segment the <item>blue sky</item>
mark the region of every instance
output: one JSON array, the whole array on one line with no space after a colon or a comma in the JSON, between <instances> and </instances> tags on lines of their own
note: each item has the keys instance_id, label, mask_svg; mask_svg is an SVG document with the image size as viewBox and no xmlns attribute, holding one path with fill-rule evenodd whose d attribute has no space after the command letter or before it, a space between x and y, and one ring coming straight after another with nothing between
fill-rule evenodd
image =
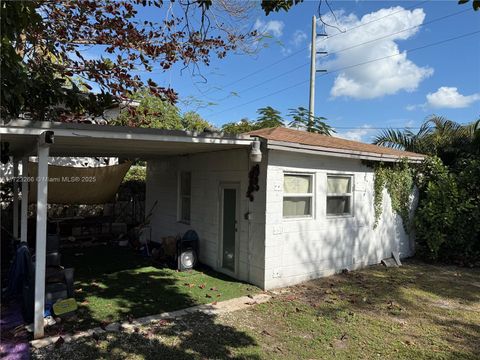
<instances>
[{"instance_id":1,"label":"blue sky","mask_svg":"<svg viewBox=\"0 0 480 360\"><path fill-rule=\"evenodd\" d=\"M456 1L335 1L331 2L337 20L324 8L325 21L336 26L345 32L330 27L326 27L327 39L319 38L316 46L331 53L326 58L317 58L318 66L329 71L324 75L319 74L316 79L315 114L328 118L328 123L335 128L340 136L369 142L381 127L418 127L427 116L433 114L441 115L462 123L473 121L480 116L480 33L464 37L460 36L480 30L480 11L474 12L470 4L459 6ZM177 66L166 72L158 72L148 75L162 85L170 85L177 91L182 100L195 99L195 101L181 101L179 105L183 111L194 110L216 126L244 118L255 119L257 109L268 105L280 110L288 121L288 109L300 106L308 107L309 90L309 52L312 15L318 15L318 1L306 1L287 12L274 13L266 17L260 10L254 11L247 22L253 27L271 35L261 43L262 49L254 55L229 53L225 59L212 59L210 66L199 69L208 82L199 77L193 77L188 70L181 73ZM456 37L461 38L431 46L436 43ZM387 59L369 62L383 57Z\"/></svg>"}]
</instances>

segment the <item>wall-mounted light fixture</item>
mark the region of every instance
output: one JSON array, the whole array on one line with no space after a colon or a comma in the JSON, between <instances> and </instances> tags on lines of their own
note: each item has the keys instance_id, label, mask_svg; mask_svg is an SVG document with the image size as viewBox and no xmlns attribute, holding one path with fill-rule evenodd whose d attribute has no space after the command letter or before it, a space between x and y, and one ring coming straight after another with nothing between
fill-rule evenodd
<instances>
[{"instance_id":1,"label":"wall-mounted light fixture","mask_svg":"<svg viewBox=\"0 0 480 360\"><path fill-rule=\"evenodd\" d=\"M250 161L254 163L260 163L262 160L262 153L260 149L260 141L256 140L251 143L250 157Z\"/></svg>"}]
</instances>

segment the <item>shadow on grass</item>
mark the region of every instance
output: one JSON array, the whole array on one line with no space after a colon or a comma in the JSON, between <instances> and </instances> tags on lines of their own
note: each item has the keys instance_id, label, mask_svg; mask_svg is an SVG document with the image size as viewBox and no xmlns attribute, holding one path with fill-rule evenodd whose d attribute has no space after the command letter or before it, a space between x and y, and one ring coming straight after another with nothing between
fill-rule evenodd
<instances>
[{"instance_id":1,"label":"shadow on grass","mask_svg":"<svg viewBox=\"0 0 480 360\"><path fill-rule=\"evenodd\" d=\"M245 291L247 285L206 268L199 271L183 272L151 266L151 261L133 253L131 249L101 247L64 250L63 264L75 267L76 279L76 299L79 305L76 318L70 321L66 321L46 329L46 335L60 335L99 326L105 326L109 323L180 309L229 297L234 297L237 292ZM32 354L33 358L49 359L96 359L100 358L117 359L182 359L235 358L235 352L251 346L255 351L256 342L251 336L230 326L221 325L215 322L215 316L200 314L193 314L184 318L137 329L134 333L116 332L108 333L52 348L45 348ZM257 355L253 354L249 359L258 359Z\"/></svg>"},{"instance_id":2,"label":"shadow on grass","mask_svg":"<svg viewBox=\"0 0 480 360\"><path fill-rule=\"evenodd\" d=\"M203 314L193 314L183 319L137 328L135 332L130 333L120 332L102 334L94 338L90 337L82 341L66 344L54 349L43 349L33 354L33 358L63 359L73 357L77 359L97 359L101 358L116 359L187 359L226 358L233 359L238 358L236 352L248 353L248 359L260 359L254 347L258 344L251 336L230 326L221 325L215 322L215 317ZM240 358L245 358L243 354Z\"/></svg>"},{"instance_id":3,"label":"shadow on grass","mask_svg":"<svg viewBox=\"0 0 480 360\"><path fill-rule=\"evenodd\" d=\"M64 266L75 268L75 298L79 306L76 316L46 329L47 335L55 335L59 333L70 333L98 326L105 326L112 322L122 322L134 318L168 312L215 301L220 301L253 293L259 289L228 277L206 268L181 273L173 269L153 267L150 259L136 254L133 250L124 248L100 246L76 249L66 249L62 251Z\"/></svg>"},{"instance_id":4,"label":"shadow on grass","mask_svg":"<svg viewBox=\"0 0 480 360\"><path fill-rule=\"evenodd\" d=\"M416 324L421 328L416 336L427 339L432 338L439 339L455 347L465 349L471 354L479 353L480 325L475 322L475 316L478 312L480 301L480 269L471 269L427 264L414 260L408 260L401 268L385 268L381 266L375 266L361 270L316 280L294 287L297 299L313 307L318 317L336 320L362 313L373 319L382 319L388 327L403 323ZM452 359L461 357L451 355Z\"/></svg>"},{"instance_id":5,"label":"shadow on grass","mask_svg":"<svg viewBox=\"0 0 480 360\"><path fill-rule=\"evenodd\" d=\"M102 246L97 246L81 248L67 248L61 249L62 259L62 264L66 267L71 267L75 268L75 276L76 280L82 280L87 281L90 279L95 278L103 274L107 274L125 270L138 268L150 265L151 261L147 258L134 253L132 249L115 246Z\"/></svg>"}]
</instances>

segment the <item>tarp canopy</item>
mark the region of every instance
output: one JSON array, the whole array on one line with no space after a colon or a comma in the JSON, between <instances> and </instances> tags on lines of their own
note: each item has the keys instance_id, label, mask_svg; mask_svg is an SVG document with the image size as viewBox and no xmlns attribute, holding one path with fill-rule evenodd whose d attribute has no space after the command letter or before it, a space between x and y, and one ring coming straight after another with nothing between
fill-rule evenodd
<instances>
[{"instance_id":1,"label":"tarp canopy","mask_svg":"<svg viewBox=\"0 0 480 360\"><path fill-rule=\"evenodd\" d=\"M48 204L100 204L107 203L113 200L124 177L131 165L131 162L126 162L118 165L86 168L84 167L75 167L48 165ZM37 163L29 162L28 173L28 179L30 187L29 194L29 203L35 203L37 198L37 178L38 168Z\"/></svg>"}]
</instances>

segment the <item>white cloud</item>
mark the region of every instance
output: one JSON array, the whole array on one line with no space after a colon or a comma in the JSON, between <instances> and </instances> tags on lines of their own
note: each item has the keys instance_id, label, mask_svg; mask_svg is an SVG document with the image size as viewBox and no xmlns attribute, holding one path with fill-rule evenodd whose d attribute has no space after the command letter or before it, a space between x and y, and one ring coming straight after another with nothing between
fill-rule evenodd
<instances>
[{"instance_id":1,"label":"white cloud","mask_svg":"<svg viewBox=\"0 0 480 360\"><path fill-rule=\"evenodd\" d=\"M463 95L459 93L457 87L440 87L436 92L427 94L427 103L430 107L437 108L464 108L470 106L474 102L480 100L480 93L469 95Z\"/></svg>"},{"instance_id":2,"label":"white cloud","mask_svg":"<svg viewBox=\"0 0 480 360\"><path fill-rule=\"evenodd\" d=\"M366 141L366 136L371 134L373 130L372 130L370 125L363 125L361 128L349 130L350 131L340 132L339 132L333 135L337 137L349 140L360 141Z\"/></svg>"},{"instance_id":3,"label":"white cloud","mask_svg":"<svg viewBox=\"0 0 480 360\"><path fill-rule=\"evenodd\" d=\"M415 121L413 120L408 120L407 122L406 120L405 127L410 128L414 127L415 125Z\"/></svg>"},{"instance_id":4,"label":"white cloud","mask_svg":"<svg viewBox=\"0 0 480 360\"><path fill-rule=\"evenodd\" d=\"M425 110L426 110L427 106L427 104L423 103L425 104L411 104L406 106L406 110L409 111L414 111L418 109Z\"/></svg>"},{"instance_id":5,"label":"white cloud","mask_svg":"<svg viewBox=\"0 0 480 360\"><path fill-rule=\"evenodd\" d=\"M305 42L307 38L307 34L303 31L301 30L297 30L293 33L291 43L295 46L297 47L301 45Z\"/></svg>"},{"instance_id":6,"label":"white cloud","mask_svg":"<svg viewBox=\"0 0 480 360\"><path fill-rule=\"evenodd\" d=\"M257 19L254 25L254 29L261 33L261 34L265 34L272 35L276 37L281 37L283 33L283 30L285 25L283 21L276 20L272 20L265 22L260 19Z\"/></svg>"},{"instance_id":7,"label":"white cloud","mask_svg":"<svg viewBox=\"0 0 480 360\"><path fill-rule=\"evenodd\" d=\"M307 38L307 34L303 31L297 29L292 35L290 40L289 41L287 46L283 46L281 51L283 55L288 55L292 53L293 49L297 49L298 48L304 44Z\"/></svg>"},{"instance_id":8,"label":"white cloud","mask_svg":"<svg viewBox=\"0 0 480 360\"><path fill-rule=\"evenodd\" d=\"M319 64L319 68L333 70L346 67L395 54L399 55L348 69L342 70L336 78L330 93L334 97L345 96L360 99L369 99L397 93L402 90L409 91L414 91L421 81L433 74L433 69L426 67L420 67L407 58L407 52L400 52L396 41L409 39L418 32L418 28L402 31L405 29L422 24L425 18L423 9L404 11L402 7L385 8L365 15L359 20L355 14L347 15L343 12L337 12L338 26L342 29L348 29L362 25L356 29L339 34L338 30L332 29L329 38L318 38L317 43L317 49L334 53L338 52L333 60L328 60ZM323 19L328 23L336 24L331 14ZM377 41L372 41L394 33L398 33ZM392 12L396 14L384 17ZM372 42L362 45L358 45L370 41ZM345 51L341 50L354 47ZM383 17L377 21L371 21Z\"/></svg>"}]
</instances>

